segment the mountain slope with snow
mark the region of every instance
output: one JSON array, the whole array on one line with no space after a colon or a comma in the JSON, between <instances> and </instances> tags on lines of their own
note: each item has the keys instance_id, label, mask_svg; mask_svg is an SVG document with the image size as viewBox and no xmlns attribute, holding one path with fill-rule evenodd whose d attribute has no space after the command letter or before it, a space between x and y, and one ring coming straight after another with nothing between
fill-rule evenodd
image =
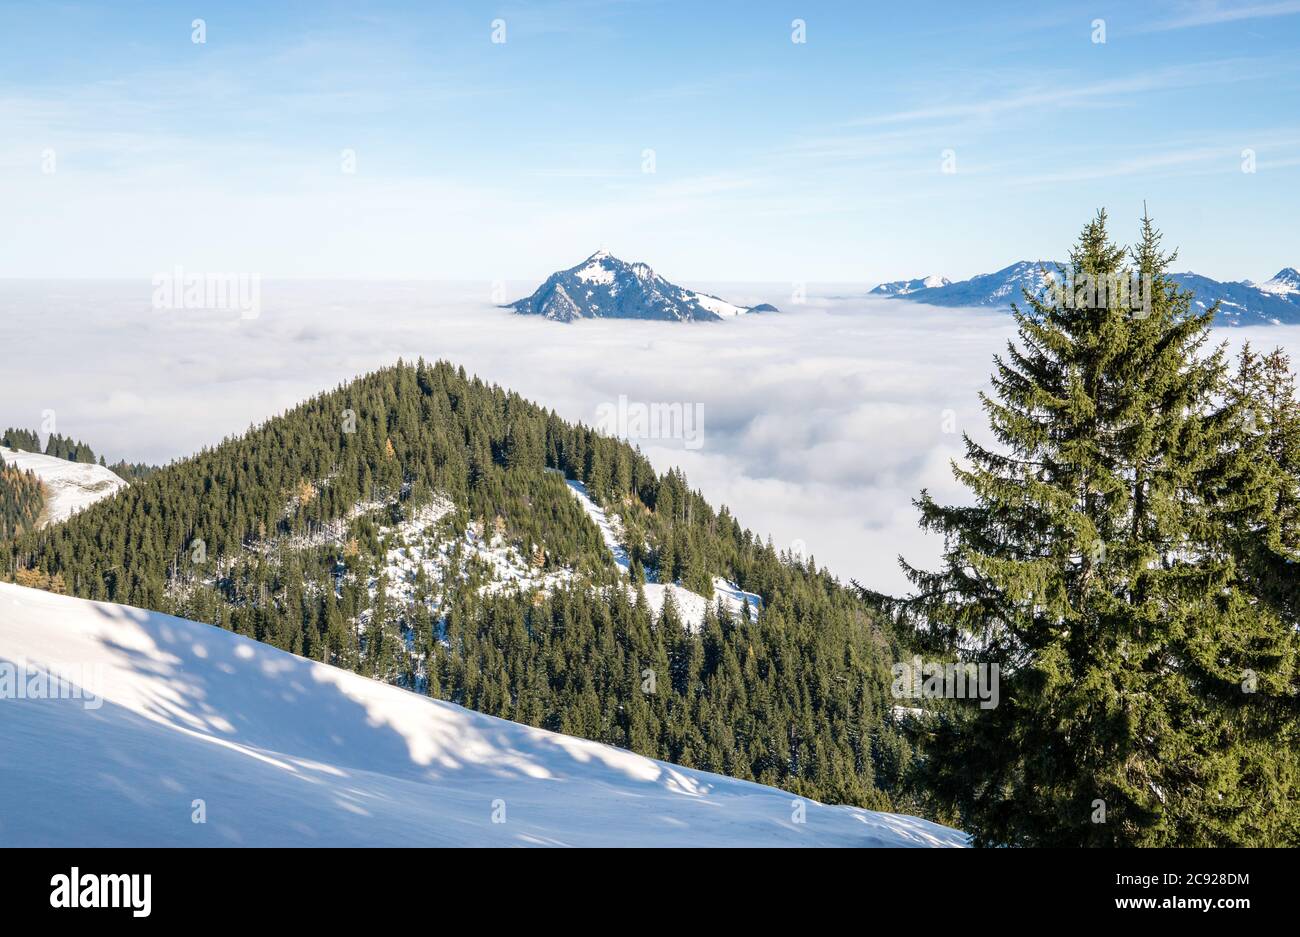
<instances>
[{"instance_id":1,"label":"mountain slope with snow","mask_svg":"<svg viewBox=\"0 0 1300 937\"><path fill-rule=\"evenodd\" d=\"M1021 261L993 273L979 275L967 280L953 282L945 279L933 284L932 278L883 284L872 291L932 305L958 307L1009 306L1011 302L1022 302L1024 288L1036 295L1045 289L1046 279L1043 271L1055 271L1058 265L1049 261Z\"/></svg>"},{"instance_id":2,"label":"mountain slope with snow","mask_svg":"<svg viewBox=\"0 0 1300 937\"><path fill-rule=\"evenodd\" d=\"M658 583L651 573L650 580L638 586L627 585L629 595L634 601L638 591L645 595L648 606L656 617L660 615L666 603L671 600L683 625L689 630L698 631L703 627L706 611L716 603L720 603L723 609L738 620L754 620L764 607L761 597L754 593L747 592L734 583L717 576L711 577L715 595L711 600L676 583ZM628 549L621 541L620 524L592 499L585 484L573 479L566 479L566 483L600 533L617 566L625 576L629 573L631 563Z\"/></svg>"},{"instance_id":3,"label":"mountain slope with snow","mask_svg":"<svg viewBox=\"0 0 1300 937\"><path fill-rule=\"evenodd\" d=\"M607 746L482 715L287 653L217 628L155 613L0 584L0 844L21 846L220 845L934 846L964 846L965 834L917 818L807 802L780 790L675 766ZM83 691L33 698L51 671Z\"/></svg>"},{"instance_id":4,"label":"mountain slope with snow","mask_svg":"<svg viewBox=\"0 0 1300 937\"><path fill-rule=\"evenodd\" d=\"M875 295L898 296L904 296L922 289L932 289L950 285L952 281L945 277L933 275L926 277L882 283L873 288L870 293Z\"/></svg>"},{"instance_id":5,"label":"mountain slope with snow","mask_svg":"<svg viewBox=\"0 0 1300 937\"><path fill-rule=\"evenodd\" d=\"M1283 291L1271 292L1247 283L1218 281L1190 272L1171 274L1171 279L1183 289L1193 292L1192 308L1205 311L1218 302L1219 310L1216 321L1220 324L1233 326L1250 325L1291 324L1300 322L1300 295L1288 297Z\"/></svg>"},{"instance_id":6,"label":"mountain slope with snow","mask_svg":"<svg viewBox=\"0 0 1300 937\"><path fill-rule=\"evenodd\" d=\"M44 523L57 523L128 486L126 482L107 468L95 464L73 462L62 458L12 449L0 446L0 460L25 471L31 471L40 479L47 492Z\"/></svg>"},{"instance_id":7,"label":"mountain slope with snow","mask_svg":"<svg viewBox=\"0 0 1300 937\"><path fill-rule=\"evenodd\" d=\"M519 314L534 315L561 322L595 318L621 318L684 321L714 321L737 317L751 312L776 311L769 305L746 307L733 304L714 296L680 287L659 276L646 264L625 262L604 251L599 251L576 266L553 274L529 297L517 301L507 306Z\"/></svg>"}]
</instances>

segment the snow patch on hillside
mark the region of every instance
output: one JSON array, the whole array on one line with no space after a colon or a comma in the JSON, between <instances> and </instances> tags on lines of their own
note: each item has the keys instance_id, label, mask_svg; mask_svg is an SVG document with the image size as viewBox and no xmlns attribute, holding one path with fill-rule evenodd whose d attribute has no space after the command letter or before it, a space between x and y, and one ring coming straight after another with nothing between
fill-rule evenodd
<instances>
[{"instance_id":1,"label":"snow patch on hillside","mask_svg":"<svg viewBox=\"0 0 1300 937\"><path fill-rule=\"evenodd\" d=\"M657 618L670 596L684 626L689 630L699 630L702 626L706 611L715 602L720 602L727 611L743 620L746 616L745 606L749 606L748 616L752 621L763 607L761 598L716 575L713 579L714 595L713 601L676 583L663 584L649 581L641 587L652 612ZM622 529L617 517L612 517L593 500L583 482L565 478L566 483L600 532L618 567L626 574L630 572L630 555L622 540ZM628 585L629 596L635 600L636 587Z\"/></svg>"},{"instance_id":2,"label":"snow patch on hillside","mask_svg":"<svg viewBox=\"0 0 1300 937\"><path fill-rule=\"evenodd\" d=\"M630 557L627 549L622 543L622 530L617 518L610 518L605 510L595 503L591 497L586 486L582 481L565 478L565 483L575 495L585 512L597 527L606 546L612 554L617 566L626 573L630 570ZM553 469L545 470L555 474L563 474Z\"/></svg>"},{"instance_id":3,"label":"snow patch on hillside","mask_svg":"<svg viewBox=\"0 0 1300 937\"><path fill-rule=\"evenodd\" d=\"M608 746L486 716L293 655L220 629L160 614L0 584L0 673L74 664L101 705L91 709L83 699L0 699L0 842L12 846L716 846L964 846L964 833L913 817L818 804L777 789L672 765ZM206 824L190 821L199 799L205 807ZM803 804L804 822L795 822L797 805Z\"/></svg>"},{"instance_id":4,"label":"snow patch on hillside","mask_svg":"<svg viewBox=\"0 0 1300 937\"><path fill-rule=\"evenodd\" d=\"M586 283L607 284L612 284L615 279L614 272L599 262L600 257L594 257L574 273L576 277Z\"/></svg>"},{"instance_id":5,"label":"snow patch on hillside","mask_svg":"<svg viewBox=\"0 0 1300 937\"><path fill-rule=\"evenodd\" d=\"M645 594L648 605L656 617L660 614L670 596L683 624L689 631L699 631L702 627L707 609L718 603L732 615L741 620L755 620L763 606L761 598L755 594L745 592L733 583L715 575L713 579L714 598L710 600L677 584L662 584L650 582L641 587ZM630 597L635 598L635 587L628 585ZM746 600L750 608L746 612Z\"/></svg>"},{"instance_id":6,"label":"snow patch on hillside","mask_svg":"<svg viewBox=\"0 0 1300 937\"><path fill-rule=\"evenodd\" d=\"M414 599L420 575L427 579L434 597L429 609L438 616L447 583L468 580L475 569L483 571L488 581L480 587L479 592L490 594L516 590L526 592L540 589L548 593L573 579L573 571L566 569L543 570L536 565L517 547L495 530L486 529L481 522L471 521L458 536L438 525L455 511L455 503L444 497L438 497L408 520L379 528L380 537L389 544L381 571L389 595L405 605ZM371 598L376 594L378 579L373 577L368 584ZM368 611L362 614L363 623L367 618Z\"/></svg>"},{"instance_id":7,"label":"snow patch on hillside","mask_svg":"<svg viewBox=\"0 0 1300 937\"><path fill-rule=\"evenodd\" d=\"M267 556L272 556L281 550L302 551L328 546L340 547L346 542L351 524L356 518L380 510L386 506L384 501L366 500L353 505L345 516L314 525L308 531L291 534L279 534L245 545L246 550ZM296 505L291 502L285 511L287 517Z\"/></svg>"},{"instance_id":8,"label":"snow patch on hillside","mask_svg":"<svg viewBox=\"0 0 1300 937\"><path fill-rule=\"evenodd\" d=\"M108 469L96 464L72 462L62 458L0 447L0 459L24 471L31 471L40 479L48 494L45 509L46 523L60 523L78 512L126 487L128 483Z\"/></svg>"}]
</instances>

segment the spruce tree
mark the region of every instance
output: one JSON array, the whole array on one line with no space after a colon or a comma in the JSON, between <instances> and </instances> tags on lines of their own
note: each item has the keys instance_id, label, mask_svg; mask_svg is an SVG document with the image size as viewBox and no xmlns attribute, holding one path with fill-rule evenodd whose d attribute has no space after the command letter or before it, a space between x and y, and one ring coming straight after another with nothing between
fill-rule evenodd
<instances>
[{"instance_id":1,"label":"spruce tree","mask_svg":"<svg viewBox=\"0 0 1300 937\"><path fill-rule=\"evenodd\" d=\"M1300 577L1295 574L1296 557L1300 550L1300 407L1290 360L1281 348L1261 357L1246 343L1238 355L1236 371L1230 381L1228 397L1241 412L1255 477L1264 490L1261 510L1244 520L1236 551L1245 572L1256 580L1258 591L1265 592L1293 626L1300 627Z\"/></svg>"},{"instance_id":2,"label":"spruce tree","mask_svg":"<svg viewBox=\"0 0 1300 937\"><path fill-rule=\"evenodd\" d=\"M1228 396L1222 349L1206 348L1216 309L1199 311L1165 273L1171 260L1149 218L1143 219L1140 242L1130 255L1109 240L1104 211L1085 227L1063 273L1072 291L1032 297L1014 312L1019 336L995 362L992 396L982 396L996 449L965 438L967 462L953 470L973 501L965 506L940 506L925 491L917 502L924 527L945 537L943 568L931 573L903 564L918 591L913 603L931 630L968 659L1000 665L999 706L965 708L931 723L926 771L936 791L956 807L978 845L1278 845L1297 841L1296 636L1281 605L1242 564L1240 544L1270 522L1276 485L1257 467L1242 404ZM1132 270L1148 279L1150 307L1134 308L1133 298L1085 288L1127 281Z\"/></svg>"}]
</instances>

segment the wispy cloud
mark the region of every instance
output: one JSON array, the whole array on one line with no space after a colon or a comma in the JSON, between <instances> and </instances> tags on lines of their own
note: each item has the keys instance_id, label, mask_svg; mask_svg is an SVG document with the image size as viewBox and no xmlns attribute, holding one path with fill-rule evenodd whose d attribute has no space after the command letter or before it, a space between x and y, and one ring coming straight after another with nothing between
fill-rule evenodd
<instances>
[{"instance_id":1,"label":"wispy cloud","mask_svg":"<svg viewBox=\"0 0 1300 937\"><path fill-rule=\"evenodd\" d=\"M1186 12L1168 19L1155 22L1145 27L1145 31L1167 31L1223 24L1232 22L1279 17L1300 14L1300 0L1285 0L1269 3L1225 3L1206 0L1187 6Z\"/></svg>"},{"instance_id":2,"label":"wispy cloud","mask_svg":"<svg viewBox=\"0 0 1300 937\"><path fill-rule=\"evenodd\" d=\"M1157 69L1102 81L1080 81L1077 75L1060 75L1052 86L1028 86L1012 93L994 97L981 95L978 88L971 89L970 99L862 117L847 122L846 126L864 127L894 124L909 124L969 118L986 119L1020 112L1072 107L1131 106L1140 102L1142 95L1164 90L1261 79L1261 64L1258 60L1237 58L1206 61Z\"/></svg>"},{"instance_id":3,"label":"wispy cloud","mask_svg":"<svg viewBox=\"0 0 1300 937\"><path fill-rule=\"evenodd\" d=\"M1166 179L1173 170L1190 174L1241 174L1242 151L1249 148L1259 160L1267 160L1267 168L1283 168L1300 156L1300 136L1291 127L1270 130L1239 131L1235 135L1238 143L1209 145L1194 139L1179 139L1133 145L1127 148L1130 152L1116 159L1112 154L1118 149L1112 146L1106 148L1106 156L1098 157L1094 151L1087 152L1091 159L1077 159L1077 164L1047 172L1025 172L1022 164L1019 172L1007 173L1007 181L1013 185L1035 186L1068 184L1156 173Z\"/></svg>"},{"instance_id":4,"label":"wispy cloud","mask_svg":"<svg viewBox=\"0 0 1300 937\"><path fill-rule=\"evenodd\" d=\"M1287 24L1273 20L1300 2L1153 7L1171 22L1204 23L1210 28L1133 52L1131 16L1114 16L1109 47L1092 44L1078 5L1013 15L950 0L951 16L892 14L885 22L852 8L830 22L810 13L810 43L792 45L784 20L707 4L690 6L683 21L670 3L585 0L525 4L513 0L493 11L372 8L365 14L325 6L307 16L224 18L205 48L191 44L186 21L163 29L146 10L103 18L93 29L67 35L49 8L26 10L16 24L45 42L28 42L0 12L0 198L9 225L0 225L0 273L123 274L186 258L271 274L371 277L546 272L537 236L559 255L582 255L602 240L698 275L846 280L921 261L941 230L951 240L949 273L978 271L995 254L1019 249L1021 218L1040 209L1013 201L1030 184L1060 206L1093 182L1096 202L1159 195L1186 202L1186 176L1214 171L1210 150L1260 146L1253 201L1227 178L1196 184L1196 204L1271 241L1287 241L1299 197L1282 172L1294 151L1266 149L1239 132L1295 111L1300 64L1285 46ZM1265 38L1220 43L1212 22L1248 18L1267 26ZM509 42L492 44L489 23L497 15L508 20ZM44 152L57 151L58 175L42 175ZM356 175L340 174L341 153L356 153ZM1163 145L1185 128L1196 128L1196 141ZM940 174L950 149L959 172ZM658 168L644 166L647 148L655 149Z\"/></svg>"}]
</instances>

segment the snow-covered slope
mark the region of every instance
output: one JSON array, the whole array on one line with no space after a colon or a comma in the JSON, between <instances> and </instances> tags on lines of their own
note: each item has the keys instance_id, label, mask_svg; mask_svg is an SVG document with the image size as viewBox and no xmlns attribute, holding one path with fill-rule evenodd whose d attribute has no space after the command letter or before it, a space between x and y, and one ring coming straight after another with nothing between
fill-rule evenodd
<instances>
[{"instance_id":1,"label":"snow-covered slope","mask_svg":"<svg viewBox=\"0 0 1300 937\"><path fill-rule=\"evenodd\" d=\"M45 523L55 523L65 520L77 512L127 486L125 481L105 467L93 464L72 462L61 458L0 447L0 459L25 471L34 472L45 486L48 493L45 512Z\"/></svg>"},{"instance_id":2,"label":"snow-covered slope","mask_svg":"<svg viewBox=\"0 0 1300 937\"><path fill-rule=\"evenodd\" d=\"M625 262L604 251L599 251L576 266L553 274L531 296L509 304L517 313L535 315L561 322L592 318L622 318L691 321L733 318L750 312L775 311L775 307L765 304L754 307L741 307L711 295L678 287L658 275L646 264Z\"/></svg>"},{"instance_id":3,"label":"snow-covered slope","mask_svg":"<svg viewBox=\"0 0 1300 937\"><path fill-rule=\"evenodd\" d=\"M488 717L283 652L219 629L159 614L0 584L0 843L6 845L434 845L964 846L964 834L916 818L806 802L784 791L661 763L623 750ZM29 676L40 669L57 672L95 697L47 699L16 692L15 671L26 689L43 683Z\"/></svg>"}]
</instances>

